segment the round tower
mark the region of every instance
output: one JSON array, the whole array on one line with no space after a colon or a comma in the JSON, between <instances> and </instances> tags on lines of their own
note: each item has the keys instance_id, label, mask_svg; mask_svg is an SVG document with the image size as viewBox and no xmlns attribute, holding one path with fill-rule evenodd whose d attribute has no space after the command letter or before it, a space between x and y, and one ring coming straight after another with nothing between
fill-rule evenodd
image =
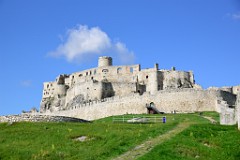
<instances>
[{"instance_id":1,"label":"round tower","mask_svg":"<svg viewBox=\"0 0 240 160\"><path fill-rule=\"evenodd\" d=\"M158 72L156 71L154 71L150 73L149 76L149 90L152 95L156 93L158 90Z\"/></svg>"},{"instance_id":2,"label":"round tower","mask_svg":"<svg viewBox=\"0 0 240 160\"><path fill-rule=\"evenodd\" d=\"M112 58L111 57L103 56L101 57L99 57L98 62L98 67L112 66Z\"/></svg>"}]
</instances>

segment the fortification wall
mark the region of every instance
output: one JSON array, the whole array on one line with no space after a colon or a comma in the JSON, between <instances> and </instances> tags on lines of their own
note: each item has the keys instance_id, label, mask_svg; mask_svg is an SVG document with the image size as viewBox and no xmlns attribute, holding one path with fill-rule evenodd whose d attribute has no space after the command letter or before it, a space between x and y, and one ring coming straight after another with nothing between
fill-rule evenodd
<instances>
[{"instance_id":1,"label":"fortification wall","mask_svg":"<svg viewBox=\"0 0 240 160\"><path fill-rule=\"evenodd\" d=\"M151 96L151 100L155 103L157 108L161 111L167 112L169 113L174 111L181 112L186 112L207 111L215 111L216 109L217 103L217 99L216 95L204 90L184 89L179 89L177 90L161 91L155 96Z\"/></svg>"},{"instance_id":2,"label":"fortification wall","mask_svg":"<svg viewBox=\"0 0 240 160\"><path fill-rule=\"evenodd\" d=\"M134 81L133 76L137 74L140 70L140 66L138 65L130 65L128 66L104 66L96 68L94 68L78 72L74 73L69 76L69 78L66 78L66 83L67 83L71 86L78 83L82 83L86 81L92 80L101 81L105 79L107 79L112 82L120 81L123 82L130 82Z\"/></svg>"},{"instance_id":3,"label":"fortification wall","mask_svg":"<svg viewBox=\"0 0 240 160\"><path fill-rule=\"evenodd\" d=\"M237 95L236 107L237 109L236 111L236 115L237 119L236 117L238 124L238 128L240 131L240 93L239 91Z\"/></svg>"},{"instance_id":4,"label":"fortification wall","mask_svg":"<svg viewBox=\"0 0 240 160\"><path fill-rule=\"evenodd\" d=\"M122 96L127 95L131 93L136 92L136 83L129 83L113 82L111 83L114 93L115 96Z\"/></svg>"},{"instance_id":5,"label":"fortification wall","mask_svg":"<svg viewBox=\"0 0 240 160\"><path fill-rule=\"evenodd\" d=\"M134 76L135 78L136 76L136 75L139 70L139 65L132 65L128 66L117 66L103 67L97 68L97 75L96 80L100 81L106 79L111 82L135 82Z\"/></svg>"},{"instance_id":6,"label":"fortification wall","mask_svg":"<svg viewBox=\"0 0 240 160\"><path fill-rule=\"evenodd\" d=\"M54 97L55 95L55 89L57 84L55 83L57 82L45 82L44 84L42 96L43 98Z\"/></svg>"},{"instance_id":7,"label":"fortification wall","mask_svg":"<svg viewBox=\"0 0 240 160\"><path fill-rule=\"evenodd\" d=\"M62 84L57 84L57 82L45 82L44 85L43 93L42 98L44 98L53 97L58 95L61 96L65 95L67 90L66 85Z\"/></svg>"},{"instance_id":8,"label":"fortification wall","mask_svg":"<svg viewBox=\"0 0 240 160\"><path fill-rule=\"evenodd\" d=\"M135 94L130 94L125 97L120 97L118 96L114 97L106 98L101 101L95 101L84 104L77 105L73 107L69 110L50 113L48 114L55 115L59 115L66 116L75 117L83 119L92 120L114 115L131 114L142 114L147 113L146 104L149 104L150 102L154 102L157 109L163 112L170 113L174 111L181 112L185 112L208 111L216 111L217 107L217 94L212 92L202 90L186 89L177 89L179 90L158 91L155 96L148 93L144 93L143 95Z\"/></svg>"},{"instance_id":9,"label":"fortification wall","mask_svg":"<svg viewBox=\"0 0 240 160\"><path fill-rule=\"evenodd\" d=\"M146 69L140 70L142 71L137 74L138 78L138 82L141 84L148 84L149 83L150 75L151 73L156 71L156 69L154 68L149 68L151 69Z\"/></svg>"},{"instance_id":10,"label":"fortification wall","mask_svg":"<svg viewBox=\"0 0 240 160\"><path fill-rule=\"evenodd\" d=\"M110 116L114 115L131 114L139 114L146 113L145 103L140 103L143 102L134 96L136 95L128 95L130 96L124 98L120 97L114 97L106 98L100 101L95 101L83 104L77 105L71 109L70 110L60 111L52 113L47 113L45 114L53 115L57 115L73 117L80 118L88 120L93 120Z\"/></svg>"},{"instance_id":11,"label":"fortification wall","mask_svg":"<svg viewBox=\"0 0 240 160\"><path fill-rule=\"evenodd\" d=\"M207 91L211 93L217 95L215 96L220 97L221 100L226 101L229 106L235 106L236 99L236 95L235 95L230 92L223 90L220 88L211 87L210 89L209 87Z\"/></svg>"},{"instance_id":12,"label":"fortification wall","mask_svg":"<svg viewBox=\"0 0 240 160\"><path fill-rule=\"evenodd\" d=\"M162 72L163 74L163 89L174 88L181 88L179 87L186 88L192 88L194 83L192 83L193 79L192 74L191 72L177 71L166 71Z\"/></svg>"},{"instance_id":13,"label":"fortification wall","mask_svg":"<svg viewBox=\"0 0 240 160\"><path fill-rule=\"evenodd\" d=\"M88 81L89 82L79 83L77 84L73 87L68 89L66 96L66 103L67 103L71 100L76 96L81 94L82 96L83 94L84 99L87 100L101 99L102 95L102 82L98 82Z\"/></svg>"},{"instance_id":14,"label":"fortification wall","mask_svg":"<svg viewBox=\"0 0 240 160\"><path fill-rule=\"evenodd\" d=\"M240 92L240 85L236 86L233 86L232 89L233 94L237 94L236 95Z\"/></svg>"},{"instance_id":15,"label":"fortification wall","mask_svg":"<svg viewBox=\"0 0 240 160\"><path fill-rule=\"evenodd\" d=\"M225 100L229 106L235 106L236 99L236 95L234 95L231 93L227 91L220 91L219 93L218 91L218 96L223 98L224 102Z\"/></svg>"},{"instance_id":16,"label":"fortification wall","mask_svg":"<svg viewBox=\"0 0 240 160\"><path fill-rule=\"evenodd\" d=\"M155 66L155 68L146 69L142 70L137 75L139 84L144 85L145 85L146 88L145 89L146 92L151 92L149 93L153 94L157 91L159 87L158 86L159 82L158 84L158 74L157 67L159 66Z\"/></svg>"}]
</instances>

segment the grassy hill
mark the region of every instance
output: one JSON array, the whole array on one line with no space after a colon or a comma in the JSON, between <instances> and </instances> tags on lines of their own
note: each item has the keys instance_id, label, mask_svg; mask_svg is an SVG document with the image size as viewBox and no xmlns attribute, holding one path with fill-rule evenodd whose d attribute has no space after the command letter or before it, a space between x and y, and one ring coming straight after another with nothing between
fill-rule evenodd
<instances>
[{"instance_id":1,"label":"grassy hill","mask_svg":"<svg viewBox=\"0 0 240 160\"><path fill-rule=\"evenodd\" d=\"M91 123L27 123L25 122L9 124L3 123L0 124L0 160L5 159L52 159L90 159L94 160L99 159L113 159L126 152L145 142L161 135L166 135L180 124L185 123L192 124L187 129L154 147L152 150L138 159L194 159L240 159L240 133L235 126L221 126L218 124L211 124L210 121L196 114L167 114L167 123L127 124L129 123L113 123L111 117L98 120ZM213 112L203 113L203 116L209 116L218 119L218 114ZM84 142L75 140L80 137L83 138ZM134 115L124 115L126 119Z\"/></svg>"}]
</instances>

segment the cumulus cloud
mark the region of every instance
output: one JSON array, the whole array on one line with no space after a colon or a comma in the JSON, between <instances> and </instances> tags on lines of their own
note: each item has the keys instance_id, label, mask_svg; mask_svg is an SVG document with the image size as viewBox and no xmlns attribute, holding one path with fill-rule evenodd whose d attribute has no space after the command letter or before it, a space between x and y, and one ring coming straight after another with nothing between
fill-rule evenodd
<instances>
[{"instance_id":1,"label":"cumulus cloud","mask_svg":"<svg viewBox=\"0 0 240 160\"><path fill-rule=\"evenodd\" d=\"M63 44L60 44L55 51L51 52L50 54L57 57L62 56L66 57L68 61L72 61L77 58L80 59L85 55L83 54L99 54L110 47L111 45L110 39L107 34L102 31L97 27L90 28L89 30L87 26L82 26L80 25L79 27L72 29L68 30L66 40L64 40L63 36L61 39L63 42Z\"/></svg>"},{"instance_id":2,"label":"cumulus cloud","mask_svg":"<svg viewBox=\"0 0 240 160\"><path fill-rule=\"evenodd\" d=\"M107 53L111 55L117 55L122 63L133 62L134 60L134 53L131 51L129 51L124 43L120 42L113 43L112 41L107 34L98 27L94 27L90 28L88 26L84 25L80 25L75 28L71 29L67 31L66 37L61 37L61 39L63 43L58 46L55 51L50 52L49 55L56 57L64 57L70 62L82 62L84 58L88 58L90 56L98 56L103 55Z\"/></svg>"}]
</instances>

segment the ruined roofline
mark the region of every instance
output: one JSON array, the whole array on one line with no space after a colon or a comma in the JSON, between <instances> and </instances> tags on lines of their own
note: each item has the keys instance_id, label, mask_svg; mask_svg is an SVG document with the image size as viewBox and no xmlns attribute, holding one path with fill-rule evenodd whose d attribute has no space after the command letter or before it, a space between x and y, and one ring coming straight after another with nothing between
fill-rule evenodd
<instances>
[{"instance_id":1,"label":"ruined roofline","mask_svg":"<svg viewBox=\"0 0 240 160\"><path fill-rule=\"evenodd\" d=\"M171 72L173 71L178 73L183 72L193 74L193 71L188 71L176 70L176 68L175 67L171 67L173 68L168 70L166 69L159 69L158 67L160 66L156 62L152 68L147 68L141 69L141 65L140 64L126 65L112 65L112 57L104 56L102 56L98 58L100 62L102 59L104 64L106 60L106 65L100 65L99 67L99 63L97 67L87 69L80 71L75 72L68 74L61 74L56 77L55 81L52 81L44 82L44 85L52 84L58 81L58 79L62 76L65 78L63 79L67 79L74 76L83 76L83 77L91 75L95 75L100 73L102 69L115 69L113 68L119 69L124 68L128 68L132 71L129 72L144 72L149 71L166 72Z\"/></svg>"},{"instance_id":2,"label":"ruined roofline","mask_svg":"<svg viewBox=\"0 0 240 160\"><path fill-rule=\"evenodd\" d=\"M174 71L170 69L161 69L157 71L164 72L183 72L192 73L193 75L193 71L191 70L188 71L184 70L174 70Z\"/></svg>"},{"instance_id":3,"label":"ruined roofline","mask_svg":"<svg viewBox=\"0 0 240 160\"><path fill-rule=\"evenodd\" d=\"M105 69L109 68L113 68L124 67L133 67L140 66L140 64L134 64L132 65L116 65L108 66L96 67L87 69L80 71L74 72L70 74L69 75L77 73L90 71L96 69L100 69L98 68L102 69L107 68Z\"/></svg>"},{"instance_id":4,"label":"ruined roofline","mask_svg":"<svg viewBox=\"0 0 240 160\"><path fill-rule=\"evenodd\" d=\"M152 70L156 70L156 67L148 68L141 69L141 65L139 64L134 64L132 65L118 65L106 66L91 68L80 71L75 72L68 74L61 74L57 76L55 81L46 81L42 83L44 84L48 84L55 83L60 76L62 75L66 78L70 78L68 77L75 75L81 75L82 73L82 76L86 76L86 72L87 73L91 75L93 75L94 72L96 72L96 70L101 69L115 68L119 68L130 67L128 68L134 67L132 68L136 67L140 67L138 69L139 72L144 71ZM171 72L174 70L170 69L159 69L156 71L161 72ZM193 71L189 70L191 71L175 70L173 71L176 72L180 72L193 73Z\"/></svg>"}]
</instances>

